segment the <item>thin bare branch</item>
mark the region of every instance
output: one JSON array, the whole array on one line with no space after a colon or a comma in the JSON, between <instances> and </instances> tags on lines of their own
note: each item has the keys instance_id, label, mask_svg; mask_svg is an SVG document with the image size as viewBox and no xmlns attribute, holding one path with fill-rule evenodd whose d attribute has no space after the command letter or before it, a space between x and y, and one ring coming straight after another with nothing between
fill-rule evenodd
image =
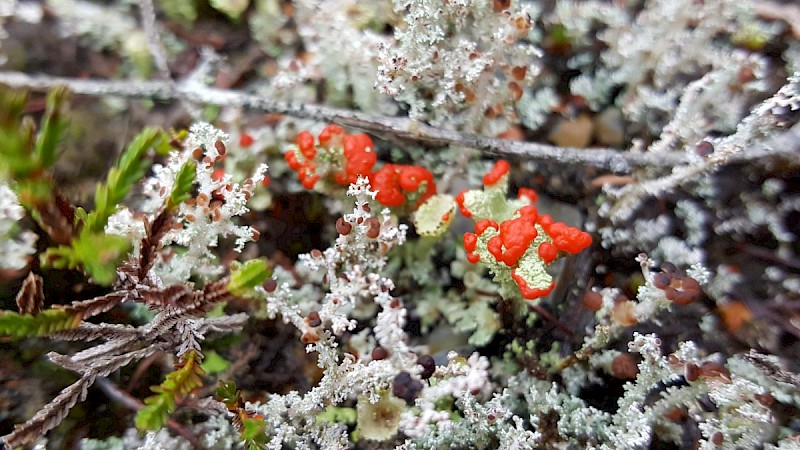
<instances>
[{"instance_id":1,"label":"thin bare branch","mask_svg":"<svg viewBox=\"0 0 800 450\"><path fill-rule=\"evenodd\" d=\"M129 409L135 412L144 407L143 403L119 388L106 378L102 377L96 380L97 384L109 398L120 403ZM193 433L172 419L168 419L166 424L168 428L185 439L190 442L195 449L203 449L204 447Z\"/></svg>"},{"instance_id":2,"label":"thin bare branch","mask_svg":"<svg viewBox=\"0 0 800 450\"><path fill-rule=\"evenodd\" d=\"M178 83L174 88L170 82L158 81L129 81L85 80L44 76L33 76L17 72L0 72L0 82L14 87L38 90L46 90L59 85L66 85L73 93L96 96L109 95L130 98L143 98L155 100L170 101L182 98L201 104L239 107L260 111L330 122L400 139L435 146L453 145L477 149L490 153L533 160L554 162L567 165L579 165L599 168L619 173L630 173L635 167L668 168L687 162L684 155L679 152L654 154L622 151L605 148L577 148L561 147L529 142L521 142L463 133L431 126L406 118L374 115L351 110L316 105L287 103L248 93L211 88L194 83Z\"/></svg>"}]
</instances>

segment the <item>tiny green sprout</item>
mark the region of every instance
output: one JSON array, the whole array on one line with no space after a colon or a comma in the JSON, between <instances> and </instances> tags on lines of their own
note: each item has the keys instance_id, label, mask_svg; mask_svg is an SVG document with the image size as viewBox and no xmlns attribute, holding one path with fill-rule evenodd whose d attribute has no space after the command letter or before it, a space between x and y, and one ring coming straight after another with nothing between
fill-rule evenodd
<instances>
[{"instance_id":1,"label":"tiny green sprout","mask_svg":"<svg viewBox=\"0 0 800 450\"><path fill-rule=\"evenodd\" d=\"M180 204L188 199L190 195L196 175L196 162L189 160L184 164L176 175L176 179L166 205L167 210L175 210Z\"/></svg>"},{"instance_id":2,"label":"tiny green sprout","mask_svg":"<svg viewBox=\"0 0 800 450\"><path fill-rule=\"evenodd\" d=\"M145 399L145 406L139 410L135 418L135 426L142 431L153 431L162 428L167 421L170 413L174 411L177 406L177 401L202 385L201 376L206 375L200 365L201 355L191 350L184 355L174 371L168 374L163 382L158 386L151 387L151 390L157 394Z\"/></svg>"},{"instance_id":3,"label":"tiny green sprout","mask_svg":"<svg viewBox=\"0 0 800 450\"><path fill-rule=\"evenodd\" d=\"M9 336L17 339L35 336L43 336L54 332L72 329L76 327L81 321L80 317L70 313L62 309L48 309L42 311L35 315L27 314L20 314L10 311L0 311L0 336Z\"/></svg>"},{"instance_id":4,"label":"tiny green sprout","mask_svg":"<svg viewBox=\"0 0 800 450\"><path fill-rule=\"evenodd\" d=\"M227 288L229 292L237 296L244 297L252 293L253 289L266 281L271 274L271 269L265 259L260 258L247 261L243 264L239 263L232 263L230 279Z\"/></svg>"}]
</instances>

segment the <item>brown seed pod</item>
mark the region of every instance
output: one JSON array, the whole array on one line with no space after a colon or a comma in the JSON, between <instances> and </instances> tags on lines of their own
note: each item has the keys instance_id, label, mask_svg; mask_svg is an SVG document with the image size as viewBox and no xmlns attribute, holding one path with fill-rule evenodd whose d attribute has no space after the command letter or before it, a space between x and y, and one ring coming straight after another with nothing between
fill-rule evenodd
<instances>
[{"instance_id":1,"label":"brown seed pod","mask_svg":"<svg viewBox=\"0 0 800 450\"><path fill-rule=\"evenodd\" d=\"M369 239L374 239L379 236L381 227L379 219L375 217L371 217L366 221L368 228L366 235Z\"/></svg>"},{"instance_id":2,"label":"brown seed pod","mask_svg":"<svg viewBox=\"0 0 800 450\"><path fill-rule=\"evenodd\" d=\"M306 324L311 327L317 327L321 325L322 323L321 319L318 312L316 311L311 311L305 320Z\"/></svg>"},{"instance_id":3,"label":"brown seed pod","mask_svg":"<svg viewBox=\"0 0 800 450\"><path fill-rule=\"evenodd\" d=\"M224 156L226 153L226 148L225 144L221 141L220 140L216 140L214 144L215 148L220 156Z\"/></svg>"},{"instance_id":4,"label":"brown seed pod","mask_svg":"<svg viewBox=\"0 0 800 450\"><path fill-rule=\"evenodd\" d=\"M600 293L590 290L583 295L582 304L588 309L592 311L597 311L601 309L603 302L602 296Z\"/></svg>"},{"instance_id":5,"label":"brown seed pod","mask_svg":"<svg viewBox=\"0 0 800 450\"><path fill-rule=\"evenodd\" d=\"M689 382L693 382L697 380L700 376L700 372L699 368L696 364L692 363L687 363L684 368L684 375L685 379Z\"/></svg>"},{"instance_id":6,"label":"brown seed pod","mask_svg":"<svg viewBox=\"0 0 800 450\"><path fill-rule=\"evenodd\" d=\"M612 360L611 369L613 375L617 378L623 380L630 380L635 379L639 372L636 360L630 353L623 353L618 355Z\"/></svg>"},{"instance_id":7,"label":"brown seed pod","mask_svg":"<svg viewBox=\"0 0 800 450\"><path fill-rule=\"evenodd\" d=\"M699 369L699 373L703 378L716 380L721 381L727 383L731 383L730 373L725 367L718 363L707 361L702 364Z\"/></svg>"},{"instance_id":8,"label":"brown seed pod","mask_svg":"<svg viewBox=\"0 0 800 450\"><path fill-rule=\"evenodd\" d=\"M417 363L418 365L422 366L423 369L419 376L423 379L427 379L431 377L434 373L436 369L436 365L433 357L429 355L423 355L418 358Z\"/></svg>"},{"instance_id":9,"label":"brown seed pod","mask_svg":"<svg viewBox=\"0 0 800 450\"><path fill-rule=\"evenodd\" d=\"M336 222L336 229L339 234L344 236L349 235L352 230L352 225L348 222L342 217L339 217Z\"/></svg>"},{"instance_id":10,"label":"brown seed pod","mask_svg":"<svg viewBox=\"0 0 800 450\"><path fill-rule=\"evenodd\" d=\"M775 402L775 398L768 392L766 392L762 394L755 394L754 397L761 405L768 408L774 404Z\"/></svg>"},{"instance_id":11,"label":"brown seed pod","mask_svg":"<svg viewBox=\"0 0 800 450\"><path fill-rule=\"evenodd\" d=\"M671 274L666 272L661 272L654 275L653 279L653 283L655 287L662 290L667 288L671 283L673 278Z\"/></svg>"},{"instance_id":12,"label":"brown seed pod","mask_svg":"<svg viewBox=\"0 0 800 450\"><path fill-rule=\"evenodd\" d=\"M707 157L714 152L714 148L713 144L709 142L704 140L697 144L695 148L695 154L701 157Z\"/></svg>"},{"instance_id":13,"label":"brown seed pod","mask_svg":"<svg viewBox=\"0 0 800 450\"><path fill-rule=\"evenodd\" d=\"M611 314L611 318L617 323L624 326L630 326L635 325L638 321L635 315L635 307L634 303L628 300L624 300L624 301L616 303L612 309Z\"/></svg>"},{"instance_id":14,"label":"brown seed pod","mask_svg":"<svg viewBox=\"0 0 800 450\"><path fill-rule=\"evenodd\" d=\"M263 284L265 291L269 293L274 292L277 288L277 281L271 278L266 280Z\"/></svg>"},{"instance_id":15,"label":"brown seed pod","mask_svg":"<svg viewBox=\"0 0 800 450\"><path fill-rule=\"evenodd\" d=\"M664 414L664 417L668 420L672 422L681 422L686 418L687 412L684 408L677 407L671 409Z\"/></svg>"},{"instance_id":16,"label":"brown seed pod","mask_svg":"<svg viewBox=\"0 0 800 450\"><path fill-rule=\"evenodd\" d=\"M319 341L321 339L320 338L316 333L312 332L305 332L301 337L301 342L305 345L311 344Z\"/></svg>"},{"instance_id":17,"label":"brown seed pod","mask_svg":"<svg viewBox=\"0 0 800 450\"><path fill-rule=\"evenodd\" d=\"M373 360L383 360L389 357L389 352L384 348L380 346L376 346L372 351L371 356Z\"/></svg>"},{"instance_id":18,"label":"brown seed pod","mask_svg":"<svg viewBox=\"0 0 800 450\"><path fill-rule=\"evenodd\" d=\"M523 94L523 89L516 82L512 81L510 82L509 82L507 86L512 95L512 97L515 102L520 100Z\"/></svg>"},{"instance_id":19,"label":"brown seed pod","mask_svg":"<svg viewBox=\"0 0 800 450\"><path fill-rule=\"evenodd\" d=\"M509 8L511 4L511 0L493 0L493 12L498 13L505 11Z\"/></svg>"},{"instance_id":20,"label":"brown seed pod","mask_svg":"<svg viewBox=\"0 0 800 450\"><path fill-rule=\"evenodd\" d=\"M525 66L516 66L512 68L512 74L513 78L519 81L523 80L525 77L527 73L527 67Z\"/></svg>"}]
</instances>

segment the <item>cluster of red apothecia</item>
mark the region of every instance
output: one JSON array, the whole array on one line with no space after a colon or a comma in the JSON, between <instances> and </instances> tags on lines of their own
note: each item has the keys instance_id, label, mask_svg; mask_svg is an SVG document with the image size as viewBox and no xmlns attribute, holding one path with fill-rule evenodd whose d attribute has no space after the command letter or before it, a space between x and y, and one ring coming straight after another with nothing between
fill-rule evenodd
<instances>
[{"instance_id":1,"label":"cluster of red apothecia","mask_svg":"<svg viewBox=\"0 0 800 450\"><path fill-rule=\"evenodd\" d=\"M478 238L490 227L500 232L487 241L487 250L495 259L509 267L515 267L539 234L535 225L539 225L553 241L541 243L536 251L545 264L549 264L557 258L559 250L574 255L591 245L591 237L588 233L560 222L556 222L547 214L539 215L535 205L526 205L517 210L517 217L498 223L489 219L482 219L477 222L475 233L464 233L463 239L468 261L474 264L480 261L480 257L476 252ZM553 289L554 283L543 289L529 287L526 281L512 269L512 278L517 284L524 298L533 299L545 296ZM500 159L482 179L486 187L496 185L510 170L509 162ZM464 204L466 191L462 191L455 199L462 216L471 217L472 213ZM519 190L519 197L528 198L533 204L537 199L537 194L532 189L524 188Z\"/></svg>"},{"instance_id":2,"label":"cluster of red apothecia","mask_svg":"<svg viewBox=\"0 0 800 450\"><path fill-rule=\"evenodd\" d=\"M325 127L318 136L316 141L309 131L301 131L295 138L296 147L285 152L285 158L290 168L296 172L303 186L312 190L321 179L340 185L345 186L356 182L359 175L369 178L372 189L378 192L376 199L381 205L388 207L401 207L407 205L415 208L436 193L436 186L431 172L420 166L397 164L385 164L376 171L372 171L378 159L372 140L366 134L347 134L342 127L332 124ZM325 166L333 168L322 173L318 170L326 158Z\"/></svg>"}]
</instances>

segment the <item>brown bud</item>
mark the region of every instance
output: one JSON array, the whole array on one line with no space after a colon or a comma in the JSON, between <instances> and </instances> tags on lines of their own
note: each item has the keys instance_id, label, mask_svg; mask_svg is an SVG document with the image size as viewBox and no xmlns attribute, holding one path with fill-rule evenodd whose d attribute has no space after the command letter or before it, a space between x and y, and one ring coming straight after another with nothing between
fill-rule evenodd
<instances>
[{"instance_id":1,"label":"brown bud","mask_svg":"<svg viewBox=\"0 0 800 450\"><path fill-rule=\"evenodd\" d=\"M635 379L639 372L635 358L630 353L623 353L618 355L612 360L611 369L613 375L617 378L623 380L630 380Z\"/></svg>"},{"instance_id":2,"label":"brown bud","mask_svg":"<svg viewBox=\"0 0 800 450\"><path fill-rule=\"evenodd\" d=\"M271 278L266 280L263 284L263 288L264 288L266 292L270 293L275 291L277 288L277 281Z\"/></svg>"},{"instance_id":3,"label":"brown bud","mask_svg":"<svg viewBox=\"0 0 800 450\"><path fill-rule=\"evenodd\" d=\"M527 67L525 66L516 66L512 68L512 74L513 78L519 81L523 80L525 78L527 71Z\"/></svg>"},{"instance_id":4,"label":"brown bud","mask_svg":"<svg viewBox=\"0 0 800 450\"><path fill-rule=\"evenodd\" d=\"M601 309L603 302L602 296L600 293L590 290L584 294L582 301L583 305L588 309L592 311L597 311Z\"/></svg>"},{"instance_id":5,"label":"brown bud","mask_svg":"<svg viewBox=\"0 0 800 450\"><path fill-rule=\"evenodd\" d=\"M370 217L366 222L368 229L365 235L369 238L374 239L378 237L380 233L380 228L381 228L379 219L375 217Z\"/></svg>"},{"instance_id":6,"label":"brown bud","mask_svg":"<svg viewBox=\"0 0 800 450\"><path fill-rule=\"evenodd\" d=\"M762 394L755 394L754 397L761 405L768 408L769 407L774 404L775 400L775 398L768 392L766 392Z\"/></svg>"},{"instance_id":7,"label":"brown bud","mask_svg":"<svg viewBox=\"0 0 800 450\"><path fill-rule=\"evenodd\" d=\"M661 271L664 272L668 273L673 274L678 272L678 269L673 263L669 262L663 262L660 266Z\"/></svg>"},{"instance_id":8,"label":"brown bud","mask_svg":"<svg viewBox=\"0 0 800 450\"><path fill-rule=\"evenodd\" d=\"M306 324L311 327L317 327L321 325L322 323L321 319L318 312L316 311L311 311L305 320Z\"/></svg>"},{"instance_id":9,"label":"brown bud","mask_svg":"<svg viewBox=\"0 0 800 450\"><path fill-rule=\"evenodd\" d=\"M502 12L506 10L510 7L511 1L512 0L493 0L493 12L498 13Z\"/></svg>"},{"instance_id":10,"label":"brown bud","mask_svg":"<svg viewBox=\"0 0 800 450\"><path fill-rule=\"evenodd\" d=\"M226 147L224 143L220 140L216 140L214 144L214 146L220 156L224 156L226 153Z\"/></svg>"},{"instance_id":11,"label":"brown bud","mask_svg":"<svg viewBox=\"0 0 800 450\"><path fill-rule=\"evenodd\" d=\"M624 300L615 304L611 312L611 316L612 320L621 325L626 326L634 325L638 322L635 315L635 307L634 303L628 300Z\"/></svg>"},{"instance_id":12,"label":"brown bud","mask_svg":"<svg viewBox=\"0 0 800 450\"><path fill-rule=\"evenodd\" d=\"M352 230L352 225L348 222L342 217L338 217L336 224L336 228L337 232L341 235L349 235Z\"/></svg>"},{"instance_id":13,"label":"brown bud","mask_svg":"<svg viewBox=\"0 0 800 450\"><path fill-rule=\"evenodd\" d=\"M512 99L515 101L519 101L523 94L523 89L516 82L512 81L510 82L509 82L507 86L512 95Z\"/></svg>"},{"instance_id":14,"label":"brown bud","mask_svg":"<svg viewBox=\"0 0 800 450\"><path fill-rule=\"evenodd\" d=\"M317 249L312 249L310 253L313 258L321 258L323 255L321 251Z\"/></svg>"},{"instance_id":15,"label":"brown bud","mask_svg":"<svg viewBox=\"0 0 800 450\"><path fill-rule=\"evenodd\" d=\"M200 193L196 198L198 207L199 206L204 207L204 206L208 206L210 200L207 194L203 193Z\"/></svg>"},{"instance_id":16,"label":"brown bud","mask_svg":"<svg viewBox=\"0 0 800 450\"><path fill-rule=\"evenodd\" d=\"M384 348L380 346L376 346L372 351L371 356L373 360L383 360L389 357L389 352Z\"/></svg>"},{"instance_id":17,"label":"brown bud","mask_svg":"<svg viewBox=\"0 0 800 450\"><path fill-rule=\"evenodd\" d=\"M724 441L724 437L722 433L718 431L712 435L711 440L712 443L717 446L721 446L722 445Z\"/></svg>"},{"instance_id":18,"label":"brown bud","mask_svg":"<svg viewBox=\"0 0 800 450\"><path fill-rule=\"evenodd\" d=\"M700 376L700 372L699 368L696 364L692 363L687 363L684 368L684 375L685 379L689 382L693 382L697 380Z\"/></svg>"},{"instance_id":19,"label":"brown bud","mask_svg":"<svg viewBox=\"0 0 800 450\"><path fill-rule=\"evenodd\" d=\"M671 274L666 272L661 272L654 275L653 279L653 283L655 287L662 290L667 288L671 283L673 278Z\"/></svg>"},{"instance_id":20,"label":"brown bud","mask_svg":"<svg viewBox=\"0 0 800 450\"><path fill-rule=\"evenodd\" d=\"M418 358L417 363L418 365L422 366L423 369L420 374L420 378L424 379L428 379L435 373L436 367L435 361L432 356L428 355L423 355Z\"/></svg>"},{"instance_id":21,"label":"brown bud","mask_svg":"<svg viewBox=\"0 0 800 450\"><path fill-rule=\"evenodd\" d=\"M301 337L301 344L302 342L305 346L306 345L317 342L321 339L319 337L316 333L312 332L305 332Z\"/></svg>"},{"instance_id":22,"label":"brown bud","mask_svg":"<svg viewBox=\"0 0 800 450\"><path fill-rule=\"evenodd\" d=\"M668 420L672 422L679 422L683 421L686 417L686 410L680 407L676 407L669 410L663 416Z\"/></svg>"},{"instance_id":23,"label":"brown bud","mask_svg":"<svg viewBox=\"0 0 800 450\"><path fill-rule=\"evenodd\" d=\"M725 367L718 363L707 361L702 364L699 369L700 376L707 379L712 379L729 383L731 382L730 373Z\"/></svg>"},{"instance_id":24,"label":"brown bud","mask_svg":"<svg viewBox=\"0 0 800 450\"><path fill-rule=\"evenodd\" d=\"M701 157L707 157L714 152L714 148L713 144L709 142L704 140L697 144L695 148L695 154Z\"/></svg>"},{"instance_id":25,"label":"brown bud","mask_svg":"<svg viewBox=\"0 0 800 450\"><path fill-rule=\"evenodd\" d=\"M363 211L367 212L367 213L371 212L371 208L369 204L370 203L364 203L362 206Z\"/></svg>"}]
</instances>

